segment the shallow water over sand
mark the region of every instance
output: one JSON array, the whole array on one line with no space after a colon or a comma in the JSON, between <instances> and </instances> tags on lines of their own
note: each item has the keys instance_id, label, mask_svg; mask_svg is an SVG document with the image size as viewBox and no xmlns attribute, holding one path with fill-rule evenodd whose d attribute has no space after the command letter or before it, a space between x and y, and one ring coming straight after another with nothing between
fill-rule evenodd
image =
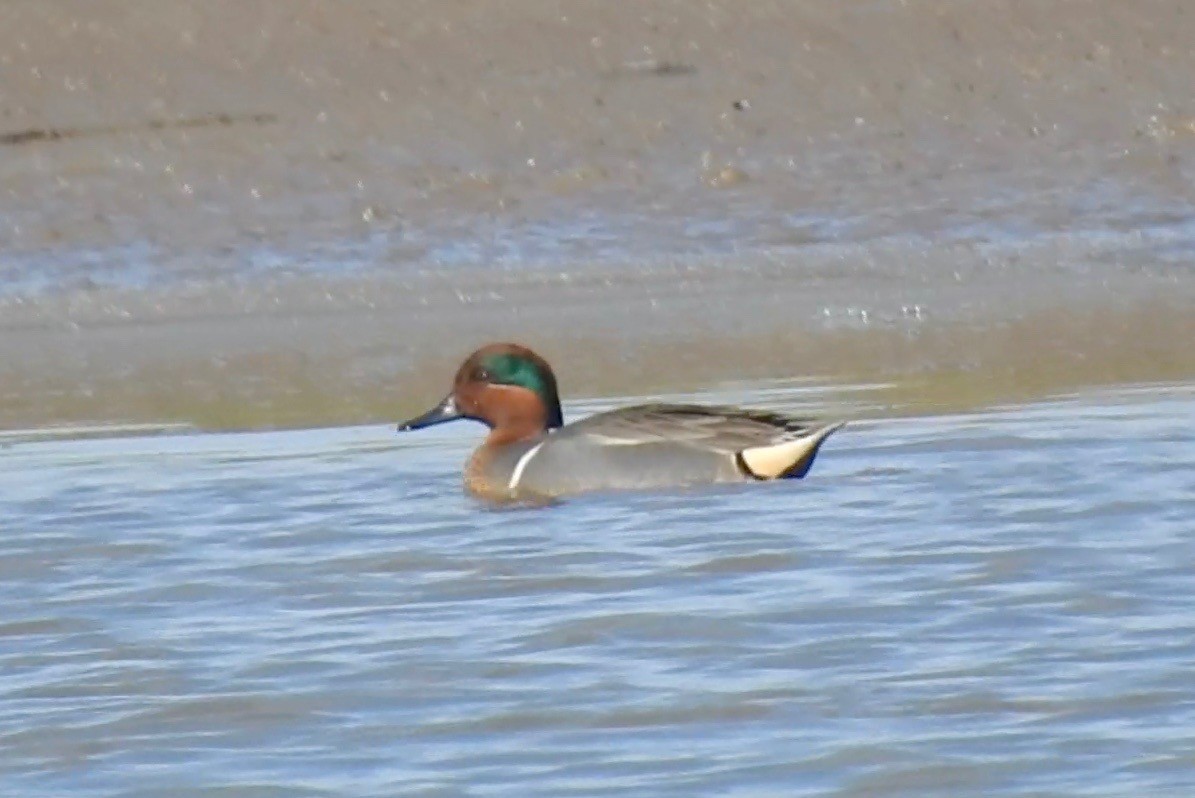
<instances>
[{"instance_id":1,"label":"shallow water over sand","mask_svg":"<svg viewBox=\"0 0 1195 798\"><path fill-rule=\"evenodd\" d=\"M481 430L462 423L401 437L380 426L290 432L10 443L0 456L0 793L15 795L515 795L1187 795L1195 785L1194 575L1195 393L1190 387L1149 386L969 415L859 422L831 439L806 481L710 491L592 496L541 510L489 510L461 495L459 467ZM705 397L793 408L821 407L819 394L800 387ZM566 407L573 417L597 407Z\"/></svg>"},{"instance_id":2,"label":"shallow water over sand","mask_svg":"<svg viewBox=\"0 0 1195 798\"><path fill-rule=\"evenodd\" d=\"M1082 15L1057 2L665 2L355 3L151 2L50 0L4 5L0 53L0 427L89 422L176 422L221 429L376 421L412 411L438 392L456 360L485 340L516 338L545 351L571 397L707 388L728 380L823 376L830 382L929 379L930 405L970 406L1092 384L1195 377L1195 214L1195 110L1190 103L1195 18L1183 0L1093 3Z\"/></svg>"}]
</instances>

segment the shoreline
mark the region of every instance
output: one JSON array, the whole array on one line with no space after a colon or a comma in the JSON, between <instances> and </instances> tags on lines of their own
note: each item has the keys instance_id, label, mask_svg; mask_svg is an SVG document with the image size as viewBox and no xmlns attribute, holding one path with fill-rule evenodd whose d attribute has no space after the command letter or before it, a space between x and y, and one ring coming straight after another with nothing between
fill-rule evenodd
<instances>
[{"instance_id":1,"label":"shoreline","mask_svg":"<svg viewBox=\"0 0 1195 798\"><path fill-rule=\"evenodd\" d=\"M964 321L911 328L859 328L794 335L792 326L755 330L745 335L705 335L639 341L613 335L515 336L543 353L555 368L566 401L679 392L716 392L729 384L798 379L834 395L836 388L848 394L862 384L888 386L867 393L868 408L848 407L859 417L981 410L996 404L1029 402L1069 391L1131 384L1180 383L1195 380L1195 352L1182 342L1195 340L1195 322L1188 305L1157 300L1126 307L1095 307L1063 313L1056 309L987 325ZM65 424L179 424L206 431L286 429L388 422L420 410L443 394L461 357L482 341L465 333L436 344L426 338L386 348L377 336L351 354L273 348L219 357L185 356L167 344L154 362L121 367L91 361L75 364L87 378L56 368L47 374L0 372L6 395L0 407L0 429L27 429ZM123 341L98 341L97 352L121 351ZM136 341L144 332L121 330L126 341ZM307 330L301 337L319 337L322 332Z\"/></svg>"},{"instance_id":2,"label":"shoreline","mask_svg":"<svg viewBox=\"0 0 1195 798\"><path fill-rule=\"evenodd\" d=\"M1195 17L1181 0L1135 5L1098 0L1082 15L1051 1L884 0L867 4L709 2L697 5L651 0L628 6L551 0L457 5L412 2L347 4L316 0L293 8L228 0L52 0L8 4L0 54L0 429L86 421L192 424L211 429L283 428L397 418L441 395L461 357L486 340L520 339L550 359L569 397L713 388L723 382L818 375L828 383L893 382L891 408L972 407L1079 386L1194 378L1195 118L1188 75L1195 74Z\"/></svg>"}]
</instances>

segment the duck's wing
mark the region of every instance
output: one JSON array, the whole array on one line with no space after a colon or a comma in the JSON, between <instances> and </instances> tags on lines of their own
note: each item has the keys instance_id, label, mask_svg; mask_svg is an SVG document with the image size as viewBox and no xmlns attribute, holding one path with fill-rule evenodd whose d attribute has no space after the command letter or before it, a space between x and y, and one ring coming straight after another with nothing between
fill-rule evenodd
<instances>
[{"instance_id":1,"label":"duck's wing","mask_svg":"<svg viewBox=\"0 0 1195 798\"><path fill-rule=\"evenodd\" d=\"M757 447L771 447L806 438L826 428L826 423L773 411L714 405L644 404L596 414L558 430L554 435L583 436L593 443L608 446L629 446L652 443L668 443L733 454Z\"/></svg>"}]
</instances>

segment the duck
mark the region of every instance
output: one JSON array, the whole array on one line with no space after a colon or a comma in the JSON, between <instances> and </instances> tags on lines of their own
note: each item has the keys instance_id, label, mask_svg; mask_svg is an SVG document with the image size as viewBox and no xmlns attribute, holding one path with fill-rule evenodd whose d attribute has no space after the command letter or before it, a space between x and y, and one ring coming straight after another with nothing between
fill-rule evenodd
<instances>
[{"instance_id":1,"label":"duck","mask_svg":"<svg viewBox=\"0 0 1195 798\"><path fill-rule=\"evenodd\" d=\"M480 499L498 502L555 500L588 492L639 489L672 489L705 485L805 478L824 442L846 422L823 423L774 411L720 405L645 403L598 413L565 425L554 371L545 359L529 348L517 343L488 343L470 354L458 368L449 394L427 412L396 425L400 434L462 419L485 423L490 432L464 466L465 491Z\"/></svg>"}]
</instances>

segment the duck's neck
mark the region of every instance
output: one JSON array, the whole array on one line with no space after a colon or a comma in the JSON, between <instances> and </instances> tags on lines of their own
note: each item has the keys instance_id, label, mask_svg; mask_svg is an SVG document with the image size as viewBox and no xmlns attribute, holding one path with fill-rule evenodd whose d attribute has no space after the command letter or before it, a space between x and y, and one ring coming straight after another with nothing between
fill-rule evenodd
<instances>
[{"instance_id":1,"label":"duck's neck","mask_svg":"<svg viewBox=\"0 0 1195 798\"><path fill-rule=\"evenodd\" d=\"M485 440L485 445L490 446L506 445L517 442L534 439L546 432L546 426L542 422L538 423L533 419L524 419L516 420L512 419L503 424L494 426Z\"/></svg>"},{"instance_id":2,"label":"duck's neck","mask_svg":"<svg viewBox=\"0 0 1195 798\"><path fill-rule=\"evenodd\" d=\"M502 445L537 438L549 428L549 411L542 399L536 393L522 386L492 386L488 389L482 415L490 426L491 430L486 440L486 445Z\"/></svg>"}]
</instances>

